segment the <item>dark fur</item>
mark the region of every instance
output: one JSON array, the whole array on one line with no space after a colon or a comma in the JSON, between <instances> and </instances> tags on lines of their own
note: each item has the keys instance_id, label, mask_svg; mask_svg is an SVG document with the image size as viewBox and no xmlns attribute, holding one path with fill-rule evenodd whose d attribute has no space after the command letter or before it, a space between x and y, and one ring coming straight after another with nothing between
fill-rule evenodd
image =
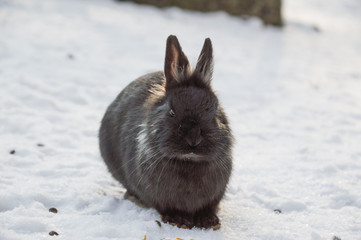
<instances>
[{"instance_id":1,"label":"dark fur","mask_svg":"<svg viewBox=\"0 0 361 240\"><path fill-rule=\"evenodd\" d=\"M122 183L129 193L137 198L146 206L155 208L161 213L163 221L174 223L180 226L208 228L218 224L219 220L216 214L216 208L223 196L231 173L232 163L231 149L232 143L232 138L227 119L210 85L213 68L212 46L210 40L206 39L195 69L191 72L187 58L183 53L176 37L171 35L167 40L165 63L163 72L152 73L141 77L129 84L118 96L108 108L102 121L99 134L101 154L110 171L115 178Z\"/></svg>"}]
</instances>

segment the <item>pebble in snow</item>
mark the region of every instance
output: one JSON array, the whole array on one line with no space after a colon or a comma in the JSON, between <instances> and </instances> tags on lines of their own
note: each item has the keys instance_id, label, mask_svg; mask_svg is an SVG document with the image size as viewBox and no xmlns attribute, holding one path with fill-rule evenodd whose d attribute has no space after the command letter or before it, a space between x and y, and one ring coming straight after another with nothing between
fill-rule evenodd
<instances>
[{"instance_id":1,"label":"pebble in snow","mask_svg":"<svg viewBox=\"0 0 361 240\"><path fill-rule=\"evenodd\" d=\"M51 208L50 207L49 212L55 213L58 213L58 210L55 208Z\"/></svg>"},{"instance_id":2,"label":"pebble in snow","mask_svg":"<svg viewBox=\"0 0 361 240\"><path fill-rule=\"evenodd\" d=\"M58 233L54 231L50 231L49 234L51 236L55 236L60 235Z\"/></svg>"},{"instance_id":3,"label":"pebble in snow","mask_svg":"<svg viewBox=\"0 0 361 240\"><path fill-rule=\"evenodd\" d=\"M281 214L283 212L279 209L274 209L274 212L277 214Z\"/></svg>"}]
</instances>

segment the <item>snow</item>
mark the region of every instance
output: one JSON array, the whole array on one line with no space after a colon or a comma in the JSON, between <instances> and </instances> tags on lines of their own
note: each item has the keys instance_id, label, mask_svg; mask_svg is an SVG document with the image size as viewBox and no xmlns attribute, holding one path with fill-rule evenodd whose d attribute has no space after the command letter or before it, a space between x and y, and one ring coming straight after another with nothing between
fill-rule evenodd
<instances>
[{"instance_id":1,"label":"snow","mask_svg":"<svg viewBox=\"0 0 361 240\"><path fill-rule=\"evenodd\" d=\"M286 240L305 239L361 239L361 3L356 0L323 0L283 1L286 26L282 29L263 26L260 20L252 18L246 21L220 13L197 13L171 8L163 10L152 7L112 1L50 0L2 0L0 4L0 240L30 239L141 239L146 235L147 239L268 239ZM99 154L97 135L99 124L107 106L128 83L143 74L162 69L165 50L165 40L170 33L177 35L184 50L191 62L195 63L205 38L212 38L215 54L215 68L213 84L229 117L236 141L234 152L234 171L219 214L222 224L221 230L180 229L164 223L160 228L155 221L161 218L154 209L144 209L123 198L125 189L111 178ZM49 231L57 231L58 236L49 236ZM55 214L48 210L53 207L59 211Z\"/></svg>"}]
</instances>

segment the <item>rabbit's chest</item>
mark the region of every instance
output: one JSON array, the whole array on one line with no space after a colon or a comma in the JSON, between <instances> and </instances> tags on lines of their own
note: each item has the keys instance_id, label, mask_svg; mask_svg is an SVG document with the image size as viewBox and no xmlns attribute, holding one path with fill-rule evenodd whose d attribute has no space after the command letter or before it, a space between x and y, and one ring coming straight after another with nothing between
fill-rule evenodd
<instances>
[{"instance_id":1,"label":"rabbit's chest","mask_svg":"<svg viewBox=\"0 0 361 240\"><path fill-rule=\"evenodd\" d=\"M217 193L219 191L217 181L219 181L216 171L217 170L208 164L192 163L174 163L167 166L160 166L154 175L154 181L156 188L157 195L164 200L169 201L169 203L175 202L178 204L187 204L190 202L195 203L199 201L202 202L206 199L213 198Z\"/></svg>"}]
</instances>

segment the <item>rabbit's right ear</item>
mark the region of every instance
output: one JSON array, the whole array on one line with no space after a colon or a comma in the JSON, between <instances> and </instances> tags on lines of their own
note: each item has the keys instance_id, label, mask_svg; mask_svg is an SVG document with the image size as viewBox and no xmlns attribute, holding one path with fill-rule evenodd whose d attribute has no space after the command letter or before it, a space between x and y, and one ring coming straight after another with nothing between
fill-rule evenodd
<instances>
[{"instance_id":1,"label":"rabbit's right ear","mask_svg":"<svg viewBox=\"0 0 361 240\"><path fill-rule=\"evenodd\" d=\"M166 81L166 90L170 89L189 77L190 73L190 69L189 62L186 56L183 52L176 36L170 35L167 39L166 49L165 62L164 70Z\"/></svg>"}]
</instances>

